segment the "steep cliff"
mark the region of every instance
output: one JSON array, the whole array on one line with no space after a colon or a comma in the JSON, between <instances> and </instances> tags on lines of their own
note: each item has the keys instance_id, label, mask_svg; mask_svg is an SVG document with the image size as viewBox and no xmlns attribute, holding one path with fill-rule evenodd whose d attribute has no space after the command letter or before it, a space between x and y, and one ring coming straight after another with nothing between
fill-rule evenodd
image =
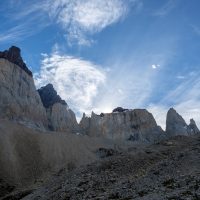
<instances>
[{"instance_id":1,"label":"steep cliff","mask_svg":"<svg viewBox=\"0 0 200 200\"><path fill-rule=\"evenodd\" d=\"M46 109L48 121L48 126L50 130L57 131L69 131L75 133L79 131L78 122L77 124L76 118L74 112L70 109L69 108L66 102L63 100L61 98L54 89L52 84L49 84L39 89L38 92L41 98L43 104Z\"/></svg>"},{"instance_id":2,"label":"steep cliff","mask_svg":"<svg viewBox=\"0 0 200 200\"><path fill-rule=\"evenodd\" d=\"M116 139L123 139L130 140L138 142L145 142L147 143L159 140L165 137L165 133L157 124L151 113L144 109L126 110L120 112L116 112L97 115L94 113L92 113L91 117L86 117L85 114L80 122L80 126L83 132L84 133L93 136L102 136L107 138Z\"/></svg>"},{"instance_id":3,"label":"steep cliff","mask_svg":"<svg viewBox=\"0 0 200 200\"><path fill-rule=\"evenodd\" d=\"M41 101L40 97L37 92L34 83L33 79L28 69L26 69L24 65L20 67L17 63L20 63L21 56L17 54L20 52L18 49L16 54L16 48L12 47L7 51L0 53L0 118L15 120L25 124L28 126L35 127L44 128L47 124L47 120L46 113ZM4 55L5 59L1 56Z\"/></svg>"},{"instance_id":4,"label":"steep cliff","mask_svg":"<svg viewBox=\"0 0 200 200\"><path fill-rule=\"evenodd\" d=\"M182 117L182 116L178 114L174 108L170 108L167 114L166 125L166 132L168 136L185 135L192 135L197 134L199 133L199 129L198 129L194 120L192 119L191 118L190 123L188 126L185 121Z\"/></svg>"},{"instance_id":5,"label":"steep cliff","mask_svg":"<svg viewBox=\"0 0 200 200\"><path fill-rule=\"evenodd\" d=\"M17 46L13 46L8 49L10 50L6 50L2 52L0 50L0 58L3 58L17 65L22 69L29 75L32 77L32 73L28 68L24 62L21 56L21 52L20 48L16 47Z\"/></svg>"},{"instance_id":6,"label":"steep cliff","mask_svg":"<svg viewBox=\"0 0 200 200\"><path fill-rule=\"evenodd\" d=\"M67 105L67 104L64 99L63 101L61 98L57 93L55 89L54 89L52 84L47 84L47 85L39 89L38 88L38 92L41 98L43 104L45 108L48 108L52 106L56 103L60 103L60 104L68 106Z\"/></svg>"},{"instance_id":7,"label":"steep cliff","mask_svg":"<svg viewBox=\"0 0 200 200\"><path fill-rule=\"evenodd\" d=\"M50 129L54 131L78 132L78 126L75 115L72 110L69 109L66 102L63 100L61 98L54 89L52 84L48 84L47 86L43 87L37 91L35 87L33 78L32 77L32 72L28 69L21 56L19 47L12 46L10 49L2 52L0 52L0 118L14 120L24 124L27 126L36 128Z\"/></svg>"},{"instance_id":8,"label":"steep cliff","mask_svg":"<svg viewBox=\"0 0 200 200\"><path fill-rule=\"evenodd\" d=\"M200 132L197 126L195 121L193 120L195 119L190 119L190 124L188 126L188 131L190 135L197 134L199 134Z\"/></svg>"}]
</instances>

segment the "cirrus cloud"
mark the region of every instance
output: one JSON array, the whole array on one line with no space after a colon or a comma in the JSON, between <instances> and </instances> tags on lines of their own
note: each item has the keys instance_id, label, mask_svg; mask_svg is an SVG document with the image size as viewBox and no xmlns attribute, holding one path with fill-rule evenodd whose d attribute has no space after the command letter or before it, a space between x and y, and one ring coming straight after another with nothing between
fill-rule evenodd
<instances>
[{"instance_id":1,"label":"cirrus cloud","mask_svg":"<svg viewBox=\"0 0 200 200\"><path fill-rule=\"evenodd\" d=\"M96 33L100 32L104 29L112 24L116 23L124 18L127 14L130 9L134 9L136 11L140 10L142 6L141 0L75 0L41 0L39 3L38 0L32 0L28 1L24 0L21 0L14 4L13 5L13 0L8 0L8 2L1 7L0 10L3 13L7 20L7 24L12 24L5 28L8 31L1 34L7 35L7 32L10 34L12 33L14 39L20 39L15 32L13 34L13 24L26 25L27 28L31 28L35 33L37 30L37 26L32 24L36 23L44 28L50 25L58 24L63 31L63 35L67 38L68 44L90 45L92 42L91 36ZM16 30L21 33L24 29ZM34 22L35 23L30 19L34 18ZM6 37L3 39L7 41ZM39 30L41 31L41 27Z\"/></svg>"},{"instance_id":2,"label":"cirrus cloud","mask_svg":"<svg viewBox=\"0 0 200 200\"><path fill-rule=\"evenodd\" d=\"M39 73L34 74L35 83L38 88L47 84L52 83L59 94L59 95L69 103L70 107L74 109L79 116L83 112L87 112L92 109L93 104L93 100L98 92L98 88L103 85L106 79L106 73L102 70L100 66L93 64L92 62L71 56L65 55L61 55L57 52L55 52L51 55L43 54L44 57L41 64L41 68Z\"/></svg>"},{"instance_id":3,"label":"cirrus cloud","mask_svg":"<svg viewBox=\"0 0 200 200\"><path fill-rule=\"evenodd\" d=\"M200 102L200 94L199 90L200 86L200 77L199 79L200 72L195 72L197 73L191 73L187 76L183 78L181 77L183 81L176 87L168 92L161 101L156 104L157 105L153 104L149 105L148 109L154 114L156 119L160 125L164 128L165 128L166 116L167 111L170 107L174 107L177 111L177 112L181 114L188 124L190 120L189 119L194 118L198 126L200 126L200 116L199 112Z\"/></svg>"},{"instance_id":4,"label":"cirrus cloud","mask_svg":"<svg viewBox=\"0 0 200 200\"><path fill-rule=\"evenodd\" d=\"M91 41L88 40L87 36L101 31L108 26L119 21L121 19L127 14L130 7L134 5L136 9L141 8L141 2L138 0L129 0L125 1L121 0L78 0L74 1L68 0L59 0L55 1L51 1L47 8L50 15L52 17L66 30L67 34L68 42L71 43L77 40L80 45L88 45Z\"/></svg>"}]
</instances>

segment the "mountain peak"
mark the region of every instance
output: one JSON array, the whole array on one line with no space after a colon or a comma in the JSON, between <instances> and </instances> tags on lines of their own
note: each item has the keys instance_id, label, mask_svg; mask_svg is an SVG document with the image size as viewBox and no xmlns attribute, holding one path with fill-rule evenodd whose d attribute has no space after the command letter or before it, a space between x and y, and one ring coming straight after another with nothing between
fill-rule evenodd
<instances>
[{"instance_id":1,"label":"mountain peak","mask_svg":"<svg viewBox=\"0 0 200 200\"><path fill-rule=\"evenodd\" d=\"M113 113L116 112L123 112L128 110L129 109L125 109L121 107L116 107L118 108L113 109L112 113L113 111Z\"/></svg>"},{"instance_id":2,"label":"mountain peak","mask_svg":"<svg viewBox=\"0 0 200 200\"><path fill-rule=\"evenodd\" d=\"M57 93L52 84L51 85L50 83L45 86L40 88L39 90L38 88L38 92L41 98L43 104L45 108L49 108L50 107L56 103L60 103L64 105L68 105L67 104L64 99L63 101L61 98Z\"/></svg>"},{"instance_id":3,"label":"mountain peak","mask_svg":"<svg viewBox=\"0 0 200 200\"><path fill-rule=\"evenodd\" d=\"M29 75L32 77L32 73L28 68L24 62L21 56L21 52L20 48L19 48L15 46L12 46L8 49L10 50L6 50L2 52L0 50L0 58L2 58L6 59L11 62L17 65L22 69Z\"/></svg>"}]
</instances>

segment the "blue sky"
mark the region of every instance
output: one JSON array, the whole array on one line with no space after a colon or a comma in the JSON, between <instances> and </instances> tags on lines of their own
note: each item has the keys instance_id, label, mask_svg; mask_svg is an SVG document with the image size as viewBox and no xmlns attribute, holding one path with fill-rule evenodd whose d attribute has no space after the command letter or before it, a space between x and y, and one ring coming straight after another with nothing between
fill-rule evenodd
<instances>
[{"instance_id":1,"label":"blue sky","mask_svg":"<svg viewBox=\"0 0 200 200\"><path fill-rule=\"evenodd\" d=\"M20 46L24 60L33 72L36 86L39 87L51 82L62 97L75 112L80 119L83 111L89 114L92 110L98 113L103 112L110 112L114 108L118 106L129 108L146 108L154 114L158 123L164 127L166 113L169 107L175 107L179 113L183 115L187 122L192 116L200 126L200 58L199 54L200 50L200 0L194 0L39 0L9 0L0 2L0 50L8 49L12 45Z\"/></svg>"}]
</instances>

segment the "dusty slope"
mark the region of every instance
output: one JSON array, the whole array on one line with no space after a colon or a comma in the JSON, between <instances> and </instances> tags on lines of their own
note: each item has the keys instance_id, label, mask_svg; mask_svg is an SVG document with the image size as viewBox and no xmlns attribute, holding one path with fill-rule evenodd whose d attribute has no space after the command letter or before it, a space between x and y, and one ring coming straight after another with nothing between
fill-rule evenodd
<instances>
[{"instance_id":1,"label":"dusty slope","mask_svg":"<svg viewBox=\"0 0 200 200\"><path fill-rule=\"evenodd\" d=\"M73 200L94 199L98 200L111 199L120 199L126 200L130 199L151 200L159 200L163 199L172 200L192 199L196 200L200 199L200 137L198 136L189 137L183 136L176 136L174 139L147 147L142 149L137 149L133 148L119 155L108 157L100 162L97 162L75 170L69 173L63 172L54 176L51 182L24 198L25 200L32 199L40 199L45 200L50 199L57 200L68 199Z\"/></svg>"},{"instance_id":2,"label":"dusty slope","mask_svg":"<svg viewBox=\"0 0 200 200\"><path fill-rule=\"evenodd\" d=\"M79 136L66 133L44 132L37 130L30 129L22 125L4 120L0 120L0 197L20 187L25 187L33 185L36 182L45 181L48 177L62 168L71 169L80 165L87 164L96 160L97 157L95 152L97 148L104 146L110 146L109 141L107 141L95 138L90 138L87 136Z\"/></svg>"}]
</instances>

